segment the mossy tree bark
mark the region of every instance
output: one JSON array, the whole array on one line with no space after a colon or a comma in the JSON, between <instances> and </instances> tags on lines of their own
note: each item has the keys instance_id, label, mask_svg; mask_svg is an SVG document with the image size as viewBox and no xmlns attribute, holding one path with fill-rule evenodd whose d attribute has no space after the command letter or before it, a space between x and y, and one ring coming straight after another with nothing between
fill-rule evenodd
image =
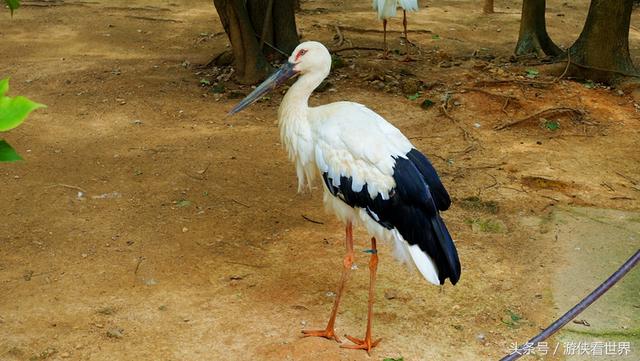
<instances>
[{"instance_id":1,"label":"mossy tree bark","mask_svg":"<svg viewBox=\"0 0 640 361\"><path fill-rule=\"evenodd\" d=\"M294 14L295 0L213 0L223 26L231 43L233 55L233 62L238 82L248 84L253 84L263 79L271 70L268 59L279 54L274 48L278 48L285 53L290 53L298 43L298 38ZM261 38L264 33L264 39Z\"/></svg>"},{"instance_id":2,"label":"mossy tree bark","mask_svg":"<svg viewBox=\"0 0 640 361\"><path fill-rule=\"evenodd\" d=\"M562 54L563 52L551 39L548 34L546 28L545 14L546 6L546 0L523 0L522 12L520 26L519 37L516 45L515 54L520 56L522 55L535 54L538 56L557 56Z\"/></svg>"},{"instance_id":3,"label":"mossy tree bark","mask_svg":"<svg viewBox=\"0 0 640 361\"><path fill-rule=\"evenodd\" d=\"M631 76L636 78L640 75L634 66L629 53L629 37L630 21L633 4L633 0L592 0L584 27L579 37L569 50L571 65L569 75L606 83L613 83L622 78Z\"/></svg>"}]
</instances>

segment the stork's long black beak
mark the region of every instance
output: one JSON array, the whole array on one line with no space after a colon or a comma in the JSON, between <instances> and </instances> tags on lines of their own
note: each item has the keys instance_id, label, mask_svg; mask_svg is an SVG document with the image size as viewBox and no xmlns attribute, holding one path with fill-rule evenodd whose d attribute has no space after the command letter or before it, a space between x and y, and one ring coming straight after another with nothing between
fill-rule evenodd
<instances>
[{"instance_id":1,"label":"stork's long black beak","mask_svg":"<svg viewBox=\"0 0 640 361\"><path fill-rule=\"evenodd\" d=\"M276 71L234 107L228 114L231 115L235 114L257 101L264 95L276 88L299 73L294 70L295 63L286 62Z\"/></svg>"}]
</instances>

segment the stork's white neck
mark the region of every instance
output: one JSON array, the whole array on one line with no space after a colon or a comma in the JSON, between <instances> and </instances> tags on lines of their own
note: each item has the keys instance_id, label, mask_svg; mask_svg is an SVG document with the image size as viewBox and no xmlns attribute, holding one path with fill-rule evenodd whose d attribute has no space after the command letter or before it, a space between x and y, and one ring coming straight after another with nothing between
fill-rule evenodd
<instances>
[{"instance_id":1,"label":"stork's white neck","mask_svg":"<svg viewBox=\"0 0 640 361\"><path fill-rule=\"evenodd\" d=\"M308 100L314 89L320 85L320 84L326 76L319 73L307 73L300 76L294 84L290 88L285 95L279 109L279 119L280 123L288 121L290 116L297 117L303 115L306 119L306 113L308 109Z\"/></svg>"},{"instance_id":2,"label":"stork's white neck","mask_svg":"<svg viewBox=\"0 0 640 361\"><path fill-rule=\"evenodd\" d=\"M308 100L313 91L322 81L326 76L326 74L318 73L307 73L300 76L296 82L292 85L285 95L279 108L278 117L281 139L288 152L290 160L296 164L299 191L303 188L305 184L310 184L316 174L312 162L314 158L313 134L309 120L309 111Z\"/></svg>"}]
</instances>

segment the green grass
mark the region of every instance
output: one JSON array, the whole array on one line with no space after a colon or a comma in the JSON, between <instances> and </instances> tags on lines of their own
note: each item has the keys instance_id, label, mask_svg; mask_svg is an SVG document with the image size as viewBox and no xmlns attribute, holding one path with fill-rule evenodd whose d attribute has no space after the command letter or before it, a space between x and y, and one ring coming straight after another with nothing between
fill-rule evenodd
<instances>
[{"instance_id":1,"label":"green grass","mask_svg":"<svg viewBox=\"0 0 640 361\"><path fill-rule=\"evenodd\" d=\"M506 226L502 221L494 219L488 218L474 218L472 219L466 219L465 223L469 224L474 232L491 233L506 233Z\"/></svg>"},{"instance_id":2,"label":"green grass","mask_svg":"<svg viewBox=\"0 0 640 361\"><path fill-rule=\"evenodd\" d=\"M496 201L484 201L476 196L475 196L465 198L457 203L464 209L473 211L477 211L486 213L497 214L499 210L499 207Z\"/></svg>"}]
</instances>

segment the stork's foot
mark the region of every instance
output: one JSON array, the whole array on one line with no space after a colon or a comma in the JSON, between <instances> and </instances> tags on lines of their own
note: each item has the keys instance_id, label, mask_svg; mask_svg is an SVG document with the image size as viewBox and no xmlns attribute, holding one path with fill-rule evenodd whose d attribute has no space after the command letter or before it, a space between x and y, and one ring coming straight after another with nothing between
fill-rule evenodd
<instances>
[{"instance_id":1,"label":"stork's foot","mask_svg":"<svg viewBox=\"0 0 640 361\"><path fill-rule=\"evenodd\" d=\"M382 339L380 338L372 342L370 335L366 335L365 339L360 339L347 335L344 336L355 344L353 345L341 345L341 347L351 349L362 349L366 350L369 355L372 348L376 347Z\"/></svg>"},{"instance_id":2,"label":"stork's foot","mask_svg":"<svg viewBox=\"0 0 640 361\"><path fill-rule=\"evenodd\" d=\"M401 38L403 41L404 42L408 45L414 47L418 47L415 43L411 41L407 38L403 36L401 36Z\"/></svg>"},{"instance_id":3,"label":"stork's foot","mask_svg":"<svg viewBox=\"0 0 640 361\"><path fill-rule=\"evenodd\" d=\"M417 60L413 58L409 55L407 55L400 61L403 62L413 62Z\"/></svg>"},{"instance_id":4,"label":"stork's foot","mask_svg":"<svg viewBox=\"0 0 640 361\"><path fill-rule=\"evenodd\" d=\"M332 339L339 343L341 343L342 342L338 336L336 334L333 328L329 328L322 330L302 330L303 336L304 337L321 337L329 339Z\"/></svg>"},{"instance_id":5,"label":"stork's foot","mask_svg":"<svg viewBox=\"0 0 640 361\"><path fill-rule=\"evenodd\" d=\"M389 52L388 51L384 51L383 53L378 55L378 58L385 60L389 60L390 59L389 54Z\"/></svg>"}]
</instances>

